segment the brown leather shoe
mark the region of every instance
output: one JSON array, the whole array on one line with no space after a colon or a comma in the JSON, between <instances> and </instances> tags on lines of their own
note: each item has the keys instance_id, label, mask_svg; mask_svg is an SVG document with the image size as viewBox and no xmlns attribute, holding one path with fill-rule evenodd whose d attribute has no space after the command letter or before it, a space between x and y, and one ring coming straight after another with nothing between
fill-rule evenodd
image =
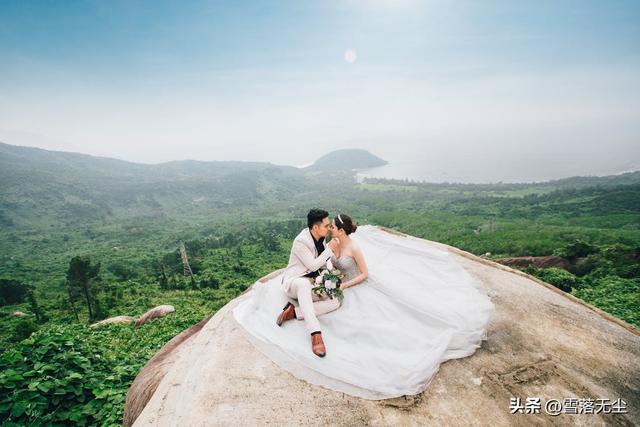
<instances>
[{"instance_id":1,"label":"brown leather shoe","mask_svg":"<svg viewBox=\"0 0 640 427\"><path fill-rule=\"evenodd\" d=\"M326 355L326 351L325 347L320 331L320 333L313 333L311 336L312 346L312 352L320 357L324 357Z\"/></svg>"},{"instance_id":2,"label":"brown leather shoe","mask_svg":"<svg viewBox=\"0 0 640 427\"><path fill-rule=\"evenodd\" d=\"M295 307L291 302L287 302L287 303L280 314L277 319L277 326L281 326L284 321L296 318L295 313Z\"/></svg>"}]
</instances>

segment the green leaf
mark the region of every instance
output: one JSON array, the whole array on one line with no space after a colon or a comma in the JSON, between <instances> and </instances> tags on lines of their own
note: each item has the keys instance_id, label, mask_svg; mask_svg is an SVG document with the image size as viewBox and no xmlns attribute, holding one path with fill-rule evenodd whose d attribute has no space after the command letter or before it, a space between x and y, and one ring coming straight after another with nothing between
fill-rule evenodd
<instances>
[{"instance_id":1,"label":"green leaf","mask_svg":"<svg viewBox=\"0 0 640 427\"><path fill-rule=\"evenodd\" d=\"M109 390L105 389L100 389L96 390L93 390L94 395L99 399L104 398L109 395Z\"/></svg>"},{"instance_id":2,"label":"green leaf","mask_svg":"<svg viewBox=\"0 0 640 427\"><path fill-rule=\"evenodd\" d=\"M4 378L2 378L6 381L19 381L23 379L22 375L16 371L12 369L5 371Z\"/></svg>"},{"instance_id":3,"label":"green leaf","mask_svg":"<svg viewBox=\"0 0 640 427\"><path fill-rule=\"evenodd\" d=\"M47 393L50 389L50 384L46 383L39 383L37 386L38 389L45 393Z\"/></svg>"},{"instance_id":4,"label":"green leaf","mask_svg":"<svg viewBox=\"0 0 640 427\"><path fill-rule=\"evenodd\" d=\"M27 402L19 401L15 402L12 408L11 412L13 417L18 417L22 416L25 411L27 407Z\"/></svg>"}]
</instances>

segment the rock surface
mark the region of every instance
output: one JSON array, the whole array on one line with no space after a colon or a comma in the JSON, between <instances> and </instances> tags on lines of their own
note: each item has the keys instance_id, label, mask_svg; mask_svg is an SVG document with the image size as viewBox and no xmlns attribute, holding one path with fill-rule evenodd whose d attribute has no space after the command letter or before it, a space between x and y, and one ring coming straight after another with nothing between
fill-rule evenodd
<instances>
[{"instance_id":1,"label":"rock surface","mask_svg":"<svg viewBox=\"0 0 640 427\"><path fill-rule=\"evenodd\" d=\"M137 328L148 322L156 318L162 317L173 312L175 312L175 308L171 305L160 305L149 310L137 319L135 325Z\"/></svg>"},{"instance_id":2,"label":"rock surface","mask_svg":"<svg viewBox=\"0 0 640 427\"><path fill-rule=\"evenodd\" d=\"M106 324L110 324L114 323L121 324L127 324L135 321L137 319L136 318L132 316L120 315L122 316L117 316L108 318L95 323L90 325L90 327L97 327Z\"/></svg>"},{"instance_id":3,"label":"rock surface","mask_svg":"<svg viewBox=\"0 0 640 427\"><path fill-rule=\"evenodd\" d=\"M307 383L279 368L252 345L243 329L234 319L232 310L238 302L250 296L251 288L206 319L174 338L142 369L127 396L124 424L137 426L282 425L489 425L493 426L514 425L640 425L640 330L556 288L522 272L440 243L427 241L436 247L449 250L468 271L482 281L496 307L496 313L488 328L488 340L471 356L444 362L427 390L418 395L386 400L372 401L357 398ZM564 398L625 399L627 413L608 414L548 415L543 407L547 400ZM510 398L520 398L524 404L528 397L540 397L542 406L539 414L510 413ZM266 280L280 272L276 271L260 280Z\"/></svg>"}]
</instances>

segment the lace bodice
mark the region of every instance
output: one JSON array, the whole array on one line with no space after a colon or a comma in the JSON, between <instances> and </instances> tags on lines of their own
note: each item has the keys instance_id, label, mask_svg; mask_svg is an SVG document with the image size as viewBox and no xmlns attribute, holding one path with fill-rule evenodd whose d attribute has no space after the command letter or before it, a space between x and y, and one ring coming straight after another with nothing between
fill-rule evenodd
<instances>
[{"instance_id":1,"label":"lace bodice","mask_svg":"<svg viewBox=\"0 0 640 427\"><path fill-rule=\"evenodd\" d=\"M341 281L345 282L352 279L361 273L360 269L358 268L357 263L354 258L349 256L343 255L337 258L333 255L331 259L332 264L337 268L341 270L341 272L345 274L345 276Z\"/></svg>"}]
</instances>

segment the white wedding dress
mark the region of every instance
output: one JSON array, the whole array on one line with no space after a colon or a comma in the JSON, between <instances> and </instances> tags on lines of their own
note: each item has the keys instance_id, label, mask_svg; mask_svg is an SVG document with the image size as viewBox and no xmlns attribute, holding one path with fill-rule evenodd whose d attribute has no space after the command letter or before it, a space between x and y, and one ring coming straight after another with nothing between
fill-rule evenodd
<instances>
[{"instance_id":1,"label":"white wedding dress","mask_svg":"<svg viewBox=\"0 0 640 427\"><path fill-rule=\"evenodd\" d=\"M236 306L233 312L235 318L247 333L247 337L259 350L285 370L310 383L363 398L375 400L416 394L427 388L443 361L472 355L487 337L486 330L495 308L479 281L468 273L446 250L439 249L420 239L391 234L371 225L361 225L349 236L361 247L370 273L366 280L344 290L344 301L338 309L318 316L326 349L326 356L321 358L312 352L310 337L302 320L292 319L277 327L276 319L287 301L298 302L287 298L280 284L282 273L263 283L255 282L248 298ZM360 273L355 260L347 255L331 261L347 275L345 281Z\"/></svg>"}]
</instances>

